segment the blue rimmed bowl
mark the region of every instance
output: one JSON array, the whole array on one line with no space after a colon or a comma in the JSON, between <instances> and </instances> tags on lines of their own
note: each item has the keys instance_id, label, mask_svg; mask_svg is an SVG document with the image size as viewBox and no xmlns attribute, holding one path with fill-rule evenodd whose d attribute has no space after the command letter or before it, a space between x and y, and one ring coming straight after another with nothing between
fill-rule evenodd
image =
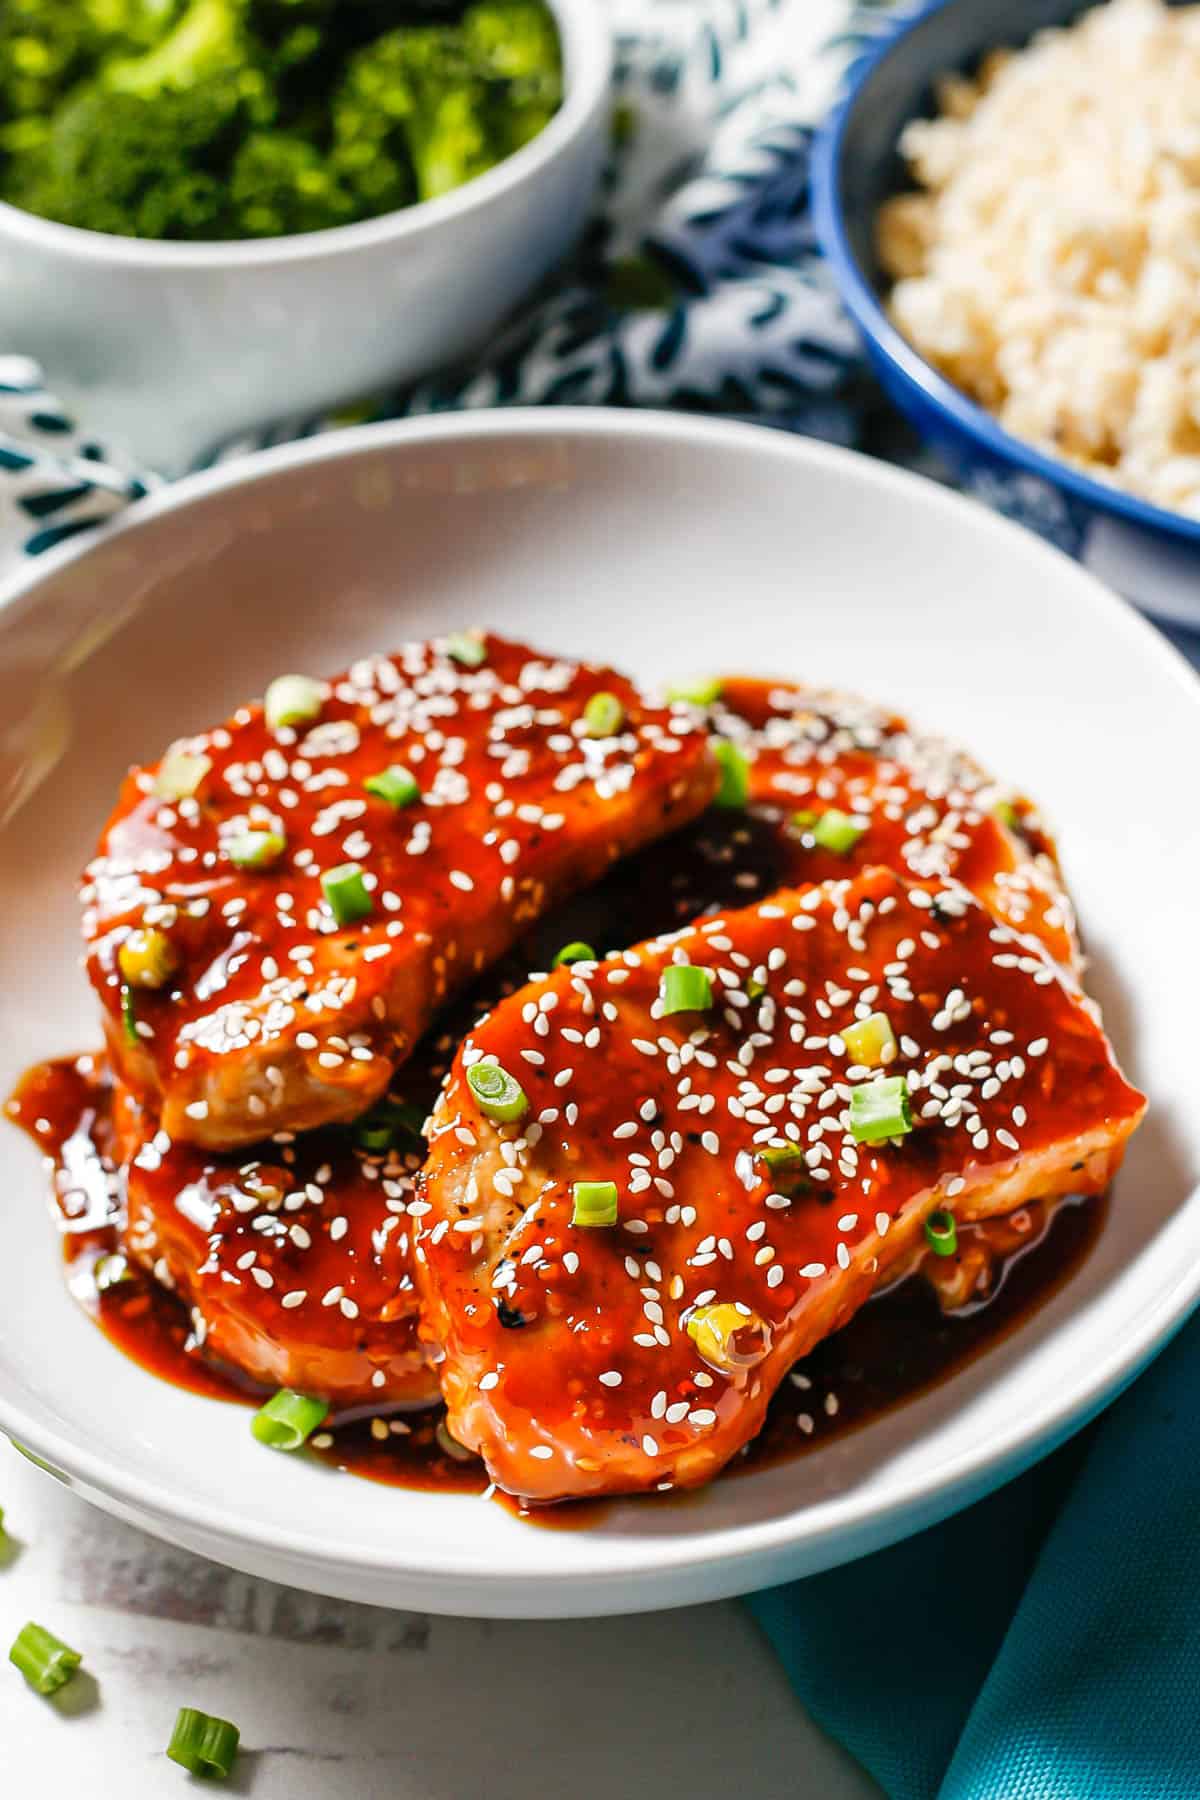
<instances>
[{"instance_id":1,"label":"blue rimmed bowl","mask_svg":"<svg viewBox=\"0 0 1200 1800\"><path fill-rule=\"evenodd\" d=\"M1152 592L1138 594L1149 606L1189 623L1200 623L1200 521L1135 498L1014 436L920 355L892 324L885 309L886 282L875 251L875 222L882 202L911 186L897 143L909 119L933 114L933 82L947 72L969 69L992 47L1022 47L1038 30L1067 24L1094 5L1097 0L939 0L901 19L850 69L840 100L817 140L813 174L815 222L821 246L885 391L925 438L942 453L965 484L1026 514L1040 512L1043 527L1078 554L1099 526L1110 564L1106 572L1129 590L1149 582ZM1130 572L1125 581L1111 565L1123 561Z\"/></svg>"}]
</instances>

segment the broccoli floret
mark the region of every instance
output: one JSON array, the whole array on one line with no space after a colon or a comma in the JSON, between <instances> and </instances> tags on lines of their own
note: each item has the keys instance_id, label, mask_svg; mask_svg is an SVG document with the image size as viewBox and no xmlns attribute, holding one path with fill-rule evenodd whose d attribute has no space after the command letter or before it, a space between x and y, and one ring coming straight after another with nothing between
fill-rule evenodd
<instances>
[{"instance_id":1,"label":"broccoli floret","mask_svg":"<svg viewBox=\"0 0 1200 1800\"><path fill-rule=\"evenodd\" d=\"M483 116L487 90L468 57L462 35L453 28L433 25L398 28L363 48L351 59L342 89L334 101L334 129L340 163L368 171L370 159L381 158L400 180L407 167L418 199L430 199L446 193L487 168L496 160L486 140Z\"/></svg>"},{"instance_id":2,"label":"broccoli floret","mask_svg":"<svg viewBox=\"0 0 1200 1800\"><path fill-rule=\"evenodd\" d=\"M240 147L235 157L229 187L230 222L227 234L239 237L268 237L320 230L346 224L362 215L356 195L339 176L326 155L305 139L276 131L252 134Z\"/></svg>"},{"instance_id":3,"label":"broccoli floret","mask_svg":"<svg viewBox=\"0 0 1200 1800\"><path fill-rule=\"evenodd\" d=\"M153 42L170 23L179 0L4 0L0 8L0 135L4 142L43 142L49 130L48 113L104 55L130 53Z\"/></svg>"},{"instance_id":4,"label":"broccoli floret","mask_svg":"<svg viewBox=\"0 0 1200 1800\"><path fill-rule=\"evenodd\" d=\"M554 21L540 0L479 0L464 13L462 28L470 57L488 76L487 130L497 160L514 152L542 132L562 103L561 51Z\"/></svg>"}]
</instances>

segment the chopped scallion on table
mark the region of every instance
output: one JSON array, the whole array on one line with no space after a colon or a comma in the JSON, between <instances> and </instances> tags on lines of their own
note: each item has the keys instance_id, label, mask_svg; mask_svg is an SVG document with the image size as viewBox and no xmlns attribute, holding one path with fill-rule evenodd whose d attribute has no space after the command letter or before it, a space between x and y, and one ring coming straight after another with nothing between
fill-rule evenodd
<instances>
[{"instance_id":1,"label":"chopped scallion on table","mask_svg":"<svg viewBox=\"0 0 1200 1800\"><path fill-rule=\"evenodd\" d=\"M719 807L729 809L743 808L747 802L749 790L749 766L745 756L738 746L727 740L717 740L713 745L713 754L719 765L721 780L713 803Z\"/></svg>"},{"instance_id":2,"label":"chopped scallion on table","mask_svg":"<svg viewBox=\"0 0 1200 1800\"><path fill-rule=\"evenodd\" d=\"M330 1409L327 1402L301 1394L289 1389L281 1389L260 1408L251 1421L252 1433L256 1440L274 1449L289 1452L297 1450L326 1418Z\"/></svg>"},{"instance_id":3,"label":"chopped scallion on table","mask_svg":"<svg viewBox=\"0 0 1200 1800\"><path fill-rule=\"evenodd\" d=\"M9 1659L35 1691L44 1696L52 1695L65 1685L82 1663L82 1654L72 1649L43 1627L31 1621L22 1628L9 1651Z\"/></svg>"},{"instance_id":4,"label":"chopped scallion on table","mask_svg":"<svg viewBox=\"0 0 1200 1800\"><path fill-rule=\"evenodd\" d=\"M713 1004L712 976L707 969L685 964L671 964L663 972L660 984L660 999L664 1016L682 1012L709 1010Z\"/></svg>"},{"instance_id":5,"label":"chopped scallion on table","mask_svg":"<svg viewBox=\"0 0 1200 1800\"><path fill-rule=\"evenodd\" d=\"M573 1184L571 1225L580 1227L599 1228L614 1226L618 1220L618 1189L613 1181L578 1181Z\"/></svg>"},{"instance_id":6,"label":"chopped scallion on table","mask_svg":"<svg viewBox=\"0 0 1200 1800\"><path fill-rule=\"evenodd\" d=\"M264 712L266 724L270 730L277 731L281 728L310 722L318 717L323 707L324 690L321 684L309 677L298 674L288 674L271 681L264 698Z\"/></svg>"},{"instance_id":7,"label":"chopped scallion on table","mask_svg":"<svg viewBox=\"0 0 1200 1800\"><path fill-rule=\"evenodd\" d=\"M512 1122L523 1116L528 1109L529 1103L524 1090L510 1073L495 1063L480 1062L472 1065L467 1071L467 1084L480 1109L489 1118L498 1123Z\"/></svg>"},{"instance_id":8,"label":"chopped scallion on table","mask_svg":"<svg viewBox=\"0 0 1200 1800\"><path fill-rule=\"evenodd\" d=\"M408 807L420 798L420 786L416 779L406 767L393 765L367 778L363 783L365 790L397 810Z\"/></svg>"},{"instance_id":9,"label":"chopped scallion on table","mask_svg":"<svg viewBox=\"0 0 1200 1800\"><path fill-rule=\"evenodd\" d=\"M906 1134L914 1127L907 1084L903 1076L879 1079L853 1088L850 1103L850 1132L858 1143L875 1143Z\"/></svg>"},{"instance_id":10,"label":"chopped scallion on table","mask_svg":"<svg viewBox=\"0 0 1200 1800\"><path fill-rule=\"evenodd\" d=\"M926 1239L935 1254L945 1257L954 1255L958 1248L957 1229L954 1215L944 1208L931 1213L925 1222L924 1230Z\"/></svg>"},{"instance_id":11,"label":"chopped scallion on table","mask_svg":"<svg viewBox=\"0 0 1200 1800\"><path fill-rule=\"evenodd\" d=\"M345 926L371 915L373 903L366 886L361 865L350 863L325 872L321 878L321 887L327 903L338 925Z\"/></svg>"},{"instance_id":12,"label":"chopped scallion on table","mask_svg":"<svg viewBox=\"0 0 1200 1800\"><path fill-rule=\"evenodd\" d=\"M184 1707L179 1709L166 1754L191 1774L224 1779L231 1773L240 1742L239 1728L230 1722L192 1708Z\"/></svg>"},{"instance_id":13,"label":"chopped scallion on table","mask_svg":"<svg viewBox=\"0 0 1200 1800\"><path fill-rule=\"evenodd\" d=\"M597 954L592 946L582 941L573 941L559 950L553 959L551 967L557 967L587 961L598 961Z\"/></svg>"}]
</instances>

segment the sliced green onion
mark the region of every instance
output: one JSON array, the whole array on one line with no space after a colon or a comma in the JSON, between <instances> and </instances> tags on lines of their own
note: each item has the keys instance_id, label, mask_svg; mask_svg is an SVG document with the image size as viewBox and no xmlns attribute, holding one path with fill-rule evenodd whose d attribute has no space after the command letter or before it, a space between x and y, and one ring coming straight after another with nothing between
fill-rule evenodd
<instances>
[{"instance_id":1,"label":"sliced green onion","mask_svg":"<svg viewBox=\"0 0 1200 1800\"><path fill-rule=\"evenodd\" d=\"M501 1123L513 1122L523 1116L528 1109L529 1103L524 1091L514 1077L496 1063L477 1062L468 1069L466 1076L468 1086L480 1109L488 1118Z\"/></svg>"},{"instance_id":2,"label":"sliced green onion","mask_svg":"<svg viewBox=\"0 0 1200 1800\"><path fill-rule=\"evenodd\" d=\"M274 1449L290 1452L300 1448L309 1436L326 1418L330 1409L327 1402L287 1389L281 1389L258 1410L251 1421L252 1433L256 1440Z\"/></svg>"},{"instance_id":3,"label":"sliced green onion","mask_svg":"<svg viewBox=\"0 0 1200 1800\"><path fill-rule=\"evenodd\" d=\"M405 1138L412 1140L415 1147L421 1143L425 1115L422 1109L409 1103L386 1100L373 1108L358 1121L354 1129L355 1141L360 1149L373 1153L383 1153Z\"/></svg>"},{"instance_id":4,"label":"sliced green onion","mask_svg":"<svg viewBox=\"0 0 1200 1800\"><path fill-rule=\"evenodd\" d=\"M804 1150L798 1144L782 1141L762 1147L755 1152L756 1159L764 1165L776 1189L781 1192L790 1193L797 1187L809 1184Z\"/></svg>"},{"instance_id":5,"label":"sliced green onion","mask_svg":"<svg viewBox=\"0 0 1200 1800\"><path fill-rule=\"evenodd\" d=\"M573 1226L592 1228L610 1227L618 1222L618 1189L613 1181L578 1181L573 1184L572 1193L573 1202L571 1220Z\"/></svg>"},{"instance_id":6,"label":"sliced green onion","mask_svg":"<svg viewBox=\"0 0 1200 1800\"><path fill-rule=\"evenodd\" d=\"M760 1359L758 1355L739 1352L736 1345L737 1334L747 1330L755 1330L764 1351L767 1345L767 1335L763 1320L755 1313L731 1303L718 1302L695 1307L688 1319L686 1329L706 1362L726 1374Z\"/></svg>"},{"instance_id":7,"label":"sliced green onion","mask_svg":"<svg viewBox=\"0 0 1200 1800\"><path fill-rule=\"evenodd\" d=\"M884 1013L875 1012L845 1028L840 1034L848 1053L856 1064L869 1067L883 1065L893 1060L898 1053L898 1045L889 1019Z\"/></svg>"},{"instance_id":8,"label":"sliced green onion","mask_svg":"<svg viewBox=\"0 0 1200 1800\"><path fill-rule=\"evenodd\" d=\"M954 1255L957 1251L958 1245L956 1222L953 1214L944 1208L931 1213L925 1221L924 1231L927 1241L935 1254L945 1257Z\"/></svg>"},{"instance_id":9,"label":"sliced green onion","mask_svg":"<svg viewBox=\"0 0 1200 1800\"><path fill-rule=\"evenodd\" d=\"M270 868L281 859L287 849L287 840L282 832L269 829L247 829L228 839L225 846L230 861L238 868L249 870L264 870Z\"/></svg>"},{"instance_id":10,"label":"sliced green onion","mask_svg":"<svg viewBox=\"0 0 1200 1800\"><path fill-rule=\"evenodd\" d=\"M188 752L173 746L164 755L154 780L154 791L157 797L169 801L176 801L194 795L204 777L212 767L212 759L206 755Z\"/></svg>"},{"instance_id":11,"label":"sliced green onion","mask_svg":"<svg viewBox=\"0 0 1200 1800\"><path fill-rule=\"evenodd\" d=\"M409 806L420 798L420 786L416 779L406 767L393 765L365 779L363 786L367 792L381 799L394 809L399 810Z\"/></svg>"},{"instance_id":12,"label":"sliced green onion","mask_svg":"<svg viewBox=\"0 0 1200 1800\"><path fill-rule=\"evenodd\" d=\"M1008 801L1000 801L993 809L995 818L1009 830L1015 833L1021 833L1021 819L1014 805Z\"/></svg>"},{"instance_id":13,"label":"sliced green onion","mask_svg":"<svg viewBox=\"0 0 1200 1800\"><path fill-rule=\"evenodd\" d=\"M749 999L754 1000L762 997L766 991L766 983L756 978L749 978L744 985L746 994Z\"/></svg>"},{"instance_id":14,"label":"sliced green onion","mask_svg":"<svg viewBox=\"0 0 1200 1800\"><path fill-rule=\"evenodd\" d=\"M875 1143L906 1134L914 1128L907 1082L903 1076L879 1079L852 1088L850 1105L850 1132L858 1143Z\"/></svg>"},{"instance_id":15,"label":"sliced green onion","mask_svg":"<svg viewBox=\"0 0 1200 1800\"><path fill-rule=\"evenodd\" d=\"M92 1273L97 1293L105 1293L130 1278L130 1270L126 1257L117 1251L100 1256L93 1266Z\"/></svg>"},{"instance_id":16,"label":"sliced green onion","mask_svg":"<svg viewBox=\"0 0 1200 1800\"><path fill-rule=\"evenodd\" d=\"M44 1696L55 1694L71 1678L82 1662L82 1656L38 1624L29 1621L22 1629L9 1650L9 1659L35 1691Z\"/></svg>"},{"instance_id":17,"label":"sliced green onion","mask_svg":"<svg viewBox=\"0 0 1200 1800\"><path fill-rule=\"evenodd\" d=\"M478 668L487 661L487 647L481 636L475 633L452 633L445 641L446 654L462 666L470 668Z\"/></svg>"},{"instance_id":18,"label":"sliced green onion","mask_svg":"<svg viewBox=\"0 0 1200 1800\"><path fill-rule=\"evenodd\" d=\"M264 699L264 716L268 728L273 731L292 725L307 723L317 718L322 710L324 695L323 686L312 678L299 674L290 674L275 678L268 687Z\"/></svg>"},{"instance_id":19,"label":"sliced green onion","mask_svg":"<svg viewBox=\"0 0 1200 1800\"><path fill-rule=\"evenodd\" d=\"M820 814L808 810L793 814L793 824L813 838L816 845L835 854L846 855L864 835L866 827L860 825L849 815L835 808Z\"/></svg>"},{"instance_id":20,"label":"sliced green onion","mask_svg":"<svg viewBox=\"0 0 1200 1800\"><path fill-rule=\"evenodd\" d=\"M373 902L364 882L364 872L358 863L350 863L325 872L321 878L322 892L338 925L346 926L370 915L373 910Z\"/></svg>"},{"instance_id":21,"label":"sliced green onion","mask_svg":"<svg viewBox=\"0 0 1200 1800\"><path fill-rule=\"evenodd\" d=\"M139 1041L139 1035L137 1031L136 1000L133 988L127 983L122 983L120 991L123 1034L127 1042L136 1045Z\"/></svg>"},{"instance_id":22,"label":"sliced green onion","mask_svg":"<svg viewBox=\"0 0 1200 1800\"><path fill-rule=\"evenodd\" d=\"M119 947L117 957L120 970L127 983L133 986L154 989L164 986L177 969L179 961L174 945L163 931L153 926L131 930Z\"/></svg>"},{"instance_id":23,"label":"sliced green onion","mask_svg":"<svg viewBox=\"0 0 1200 1800\"><path fill-rule=\"evenodd\" d=\"M746 805L749 793L748 762L743 752L733 743L727 740L717 740L712 746L714 756L720 768L720 783L713 802L716 806L728 809L740 809Z\"/></svg>"},{"instance_id":24,"label":"sliced green onion","mask_svg":"<svg viewBox=\"0 0 1200 1800\"><path fill-rule=\"evenodd\" d=\"M707 969L685 964L671 964L663 971L660 983L660 999L664 1016L680 1012L709 1010L713 1004L712 976Z\"/></svg>"},{"instance_id":25,"label":"sliced green onion","mask_svg":"<svg viewBox=\"0 0 1200 1800\"><path fill-rule=\"evenodd\" d=\"M618 697L610 692L603 691L592 694L583 709L584 736L597 739L613 737L621 728L625 719L625 709Z\"/></svg>"},{"instance_id":26,"label":"sliced green onion","mask_svg":"<svg viewBox=\"0 0 1200 1800\"><path fill-rule=\"evenodd\" d=\"M723 689L723 682L719 677L698 678L694 681L670 685L666 689L666 696L669 701L683 702L702 707L714 704L721 696Z\"/></svg>"},{"instance_id":27,"label":"sliced green onion","mask_svg":"<svg viewBox=\"0 0 1200 1800\"><path fill-rule=\"evenodd\" d=\"M238 1727L228 1721L189 1707L181 1707L178 1712L166 1753L168 1757L192 1774L221 1779L227 1778L232 1771L241 1736Z\"/></svg>"},{"instance_id":28,"label":"sliced green onion","mask_svg":"<svg viewBox=\"0 0 1200 1800\"><path fill-rule=\"evenodd\" d=\"M599 960L592 946L582 941L574 941L561 948L553 959L551 967L556 967L573 964L577 962Z\"/></svg>"}]
</instances>

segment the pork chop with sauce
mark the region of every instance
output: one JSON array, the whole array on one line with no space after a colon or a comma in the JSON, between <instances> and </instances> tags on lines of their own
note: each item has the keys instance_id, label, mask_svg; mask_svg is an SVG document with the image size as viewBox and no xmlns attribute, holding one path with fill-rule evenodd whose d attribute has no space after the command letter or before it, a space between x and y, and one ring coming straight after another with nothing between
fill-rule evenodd
<instances>
[{"instance_id":1,"label":"pork chop with sauce","mask_svg":"<svg viewBox=\"0 0 1200 1800\"><path fill-rule=\"evenodd\" d=\"M558 969L507 998L464 1039L434 1112L428 1160L419 1179L415 1259L425 1332L444 1354L441 1379L454 1437L481 1455L499 1486L534 1501L695 1485L708 1481L758 1430L770 1397L790 1366L913 1259L934 1211L966 1223L1066 1193L1098 1193L1110 1182L1145 1103L1121 1075L1094 1008L1054 962L951 879L920 885L882 868L776 896L606 959Z\"/></svg>"}]
</instances>

